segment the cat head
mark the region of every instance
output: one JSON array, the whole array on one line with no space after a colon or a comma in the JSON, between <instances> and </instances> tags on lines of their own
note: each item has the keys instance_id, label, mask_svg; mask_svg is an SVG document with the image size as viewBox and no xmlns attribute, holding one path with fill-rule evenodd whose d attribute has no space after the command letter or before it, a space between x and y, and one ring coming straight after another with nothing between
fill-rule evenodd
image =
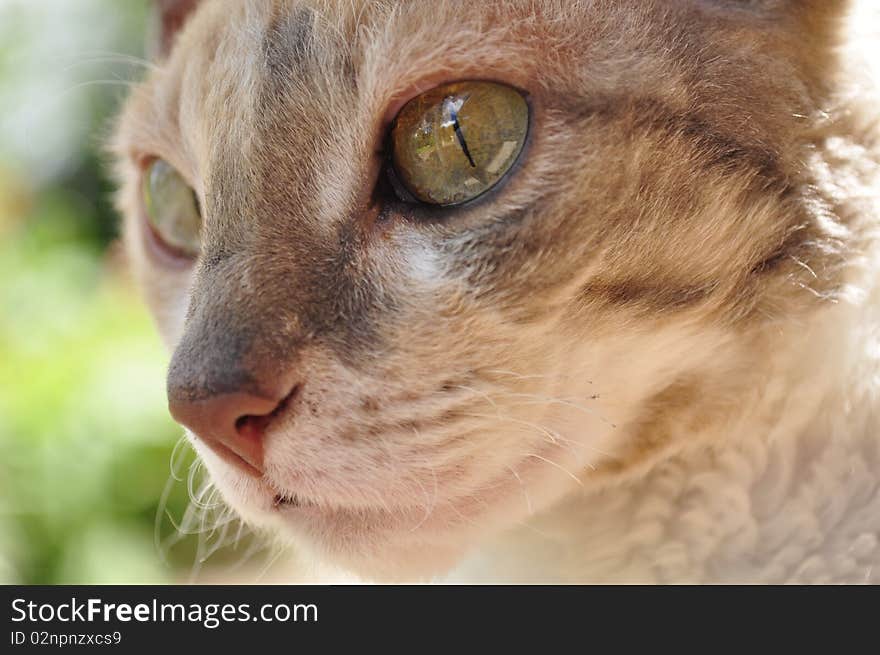
<instances>
[{"instance_id":1,"label":"cat head","mask_svg":"<svg viewBox=\"0 0 880 655\"><path fill-rule=\"evenodd\" d=\"M712 1L351 2L280 0L177 2L162 2L157 67L133 92L121 117L117 138L126 239L135 270L172 356L168 379L168 399L227 501L249 520L288 531L345 566L377 577L425 576L443 570L486 534L516 524L590 482L631 473L733 413L779 340L837 293L846 228L814 176L835 77L833 49L845 3L796 0L758 2Z\"/></svg>"}]
</instances>

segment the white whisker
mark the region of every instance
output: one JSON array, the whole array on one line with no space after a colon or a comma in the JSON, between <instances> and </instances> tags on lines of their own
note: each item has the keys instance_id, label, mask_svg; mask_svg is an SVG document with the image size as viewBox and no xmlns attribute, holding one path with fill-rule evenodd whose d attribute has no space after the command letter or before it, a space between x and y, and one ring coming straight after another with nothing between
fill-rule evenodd
<instances>
[{"instance_id":1,"label":"white whisker","mask_svg":"<svg viewBox=\"0 0 880 655\"><path fill-rule=\"evenodd\" d=\"M584 483L575 475L559 464L543 456L533 453L526 453L524 456L538 459L556 468L564 473L577 483L579 486L584 487Z\"/></svg>"},{"instance_id":2,"label":"white whisker","mask_svg":"<svg viewBox=\"0 0 880 655\"><path fill-rule=\"evenodd\" d=\"M523 493L529 515L532 515L534 512L530 497L527 490L526 486L523 481L519 474L512 467L508 466L508 469L513 475L519 483Z\"/></svg>"}]
</instances>

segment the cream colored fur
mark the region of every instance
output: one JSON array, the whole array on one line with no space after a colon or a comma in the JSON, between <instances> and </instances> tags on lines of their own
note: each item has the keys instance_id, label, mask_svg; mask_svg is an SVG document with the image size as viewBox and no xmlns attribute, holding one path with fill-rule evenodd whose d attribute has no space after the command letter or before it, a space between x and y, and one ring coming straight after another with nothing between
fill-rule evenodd
<instances>
[{"instance_id":1,"label":"cream colored fur","mask_svg":"<svg viewBox=\"0 0 880 655\"><path fill-rule=\"evenodd\" d=\"M880 582L880 279L877 112L862 40L837 27L844 2L780 0L732 10L730 1L448 2L358 3L206 0L183 30L171 55L131 96L117 138L128 248L136 271L170 350L186 336L207 345L225 316L273 326L282 309L295 316L272 329L302 346L273 354L305 382L296 406L276 419L266 437L264 476L246 478L190 435L222 495L247 520L290 538L298 552L371 580L573 582ZM536 119L521 166L497 194L428 229L400 213L376 228L373 208L351 210L382 173L373 156L389 120L405 99L442 81L486 76L529 90ZM299 317L342 292L335 288L293 304L293 294L322 264L303 264L311 251L333 241L340 227L359 230L364 246L348 266L397 302L370 326L381 334L383 347L345 350L364 334L301 334ZM223 275L203 261L175 270L158 264L143 244L139 192L144 162L155 155L174 164L195 189L205 210L206 247L235 253ZM292 15L306 4L316 37L301 69L290 67L288 95L280 106L259 106L260 64L269 17ZM225 215L222 200L251 198L257 188L279 193L272 209ZM285 117L276 139L253 130L259 112ZM313 502L311 509L293 511L276 508L275 496L294 493ZM215 313L199 323L186 313L196 300ZM365 320L354 312L332 328L342 333ZM758 20L750 12L766 6L778 23Z\"/></svg>"},{"instance_id":2,"label":"cream colored fur","mask_svg":"<svg viewBox=\"0 0 880 655\"><path fill-rule=\"evenodd\" d=\"M574 492L566 500L484 547L451 576L454 581L701 583L717 582L880 583L880 346L880 290L875 259L868 264L847 299L787 336L787 346L773 355L748 396L739 398L741 413L728 424L705 435L688 435L691 445L645 471Z\"/></svg>"}]
</instances>

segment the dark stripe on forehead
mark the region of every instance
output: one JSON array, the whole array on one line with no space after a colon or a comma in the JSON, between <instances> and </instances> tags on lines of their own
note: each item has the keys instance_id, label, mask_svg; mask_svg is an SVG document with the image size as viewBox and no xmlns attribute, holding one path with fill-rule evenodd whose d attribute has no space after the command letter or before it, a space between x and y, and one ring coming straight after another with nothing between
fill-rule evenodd
<instances>
[{"instance_id":1,"label":"dark stripe on forehead","mask_svg":"<svg viewBox=\"0 0 880 655\"><path fill-rule=\"evenodd\" d=\"M306 68L317 58L319 45L315 37L315 26L316 16L312 10L306 7L300 7L290 10L276 3L270 22L264 34L263 49L269 86L284 87L291 77Z\"/></svg>"},{"instance_id":2,"label":"dark stripe on forehead","mask_svg":"<svg viewBox=\"0 0 880 655\"><path fill-rule=\"evenodd\" d=\"M315 170L326 158L327 136L338 133L337 123L345 120L345 111L355 112L355 107L348 104L351 99L350 66L346 46L336 38L332 29L321 29L328 18L305 6L292 6L290 2L275 2L270 20L266 26L262 41L263 70L256 89L254 135L257 145L258 178L268 183L259 189L261 198L271 203L317 196L316 190L308 188L315 179Z\"/></svg>"},{"instance_id":3,"label":"dark stripe on forehead","mask_svg":"<svg viewBox=\"0 0 880 655\"><path fill-rule=\"evenodd\" d=\"M351 51L352 38L341 35L332 16L327 16L312 8L304 6L290 7L290 3L276 2L263 34L262 49L264 74L260 87L260 95L266 100L282 98L287 94L293 93L301 99L313 95L324 96L329 93L346 93L357 86Z\"/></svg>"}]
</instances>

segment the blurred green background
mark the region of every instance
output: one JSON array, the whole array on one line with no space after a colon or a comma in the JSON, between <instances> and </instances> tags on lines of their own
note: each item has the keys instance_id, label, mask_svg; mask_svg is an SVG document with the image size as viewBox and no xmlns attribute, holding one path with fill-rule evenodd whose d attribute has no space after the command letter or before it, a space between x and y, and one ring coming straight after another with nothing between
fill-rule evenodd
<instances>
[{"instance_id":1,"label":"blurred green background","mask_svg":"<svg viewBox=\"0 0 880 655\"><path fill-rule=\"evenodd\" d=\"M198 494L199 471L191 481L192 454L185 445L174 450L183 432L168 418L164 395L164 371L168 359L129 279L116 240L119 221L112 208L112 187L101 145L128 84L145 74L140 58L149 17L145 0L0 0L0 583L109 583L176 582L234 576L235 564L260 570L254 559L255 545L218 508L189 500Z\"/></svg>"}]
</instances>

